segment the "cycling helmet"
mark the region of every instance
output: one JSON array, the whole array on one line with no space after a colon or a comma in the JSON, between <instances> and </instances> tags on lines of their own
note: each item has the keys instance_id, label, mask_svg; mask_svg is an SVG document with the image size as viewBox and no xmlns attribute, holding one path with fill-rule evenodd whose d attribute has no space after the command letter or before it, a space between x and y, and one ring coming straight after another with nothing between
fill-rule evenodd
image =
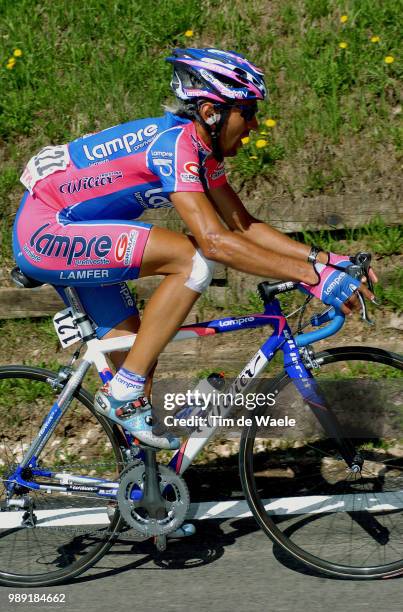
<instances>
[{"instance_id":1,"label":"cycling helmet","mask_svg":"<svg viewBox=\"0 0 403 612\"><path fill-rule=\"evenodd\" d=\"M223 161L223 156L219 142L219 135L232 106L242 101L254 101L263 100L266 96L267 92L262 71L251 63L242 55L233 51L229 52L212 48L197 49L193 48L181 49L173 49L172 55L165 60L173 64L174 71L171 86L174 93L182 102L188 115L195 117L205 128L211 136L213 154L217 161ZM212 101L220 110L219 119L214 125L208 124L203 120L199 113L199 104L206 100Z\"/></svg>"},{"instance_id":2,"label":"cycling helmet","mask_svg":"<svg viewBox=\"0 0 403 612\"><path fill-rule=\"evenodd\" d=\"M174 64L174 73L171 86L176 96L182 100L190 102L198 98L209 99L218 103L233 104L240 100L263 100L267 94L262 71L251 63L242 55L233 51L228 52L212 48L197 49L193 48L186 49L174 49L172 55L165 60Z\"/></svg>"}]
</instances>

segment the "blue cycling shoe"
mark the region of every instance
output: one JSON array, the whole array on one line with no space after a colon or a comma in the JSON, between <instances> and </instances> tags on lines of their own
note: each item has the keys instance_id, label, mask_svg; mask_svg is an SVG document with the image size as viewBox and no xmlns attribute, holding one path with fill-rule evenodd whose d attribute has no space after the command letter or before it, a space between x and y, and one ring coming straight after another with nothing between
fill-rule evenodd
<instances>
[{"instance_id":1,"label":"blue cycling shoe","mask_svg":"<svg viewBox=\"0 0 403 612\"><path fill-rule=\"evenodd\" d=\"M127 431L141 442L149 446L159 449L174 450L180 448L180 440L171 434L164 433L164 435L158 436L152 432L152 408L147 398L141 397L135 400L122 403L122 400L116 400L111 394L108 383L95 394L94 407L96 411L114 422L119 424Z\"/></svg>"}]
</instances>

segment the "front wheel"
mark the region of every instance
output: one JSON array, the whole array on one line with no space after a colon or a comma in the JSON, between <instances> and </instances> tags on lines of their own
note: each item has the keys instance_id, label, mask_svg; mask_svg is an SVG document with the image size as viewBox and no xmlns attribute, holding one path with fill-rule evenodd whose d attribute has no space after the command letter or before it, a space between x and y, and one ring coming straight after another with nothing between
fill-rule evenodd
<instances>
[{"instance_id":1,"label":"front wheel","mask_svg":"<svg viewBox=\"0 0 403 612\"><path fill-rule=\"evenodd\" d=\"M258 392L273 393L277 399L275 407L261 407L254 415L274 414L284 409L287 415L304 421L304 435L298 439L265 437L254 418L252 426L243 431L240 448L240 472L245 495L254 516L265 533L296 559L325 574L357 579L386 578L403 574L403 493L402 378L403 360L401 356L375 348L365 347L343 347L316 354L321 369L313 371L321 395L331 408L363 462L360 471L354 471L346 463L335 440L318 431L310 420L313 415L285 371L273 381L264 381Z\"/></svg>"}]
</instances>

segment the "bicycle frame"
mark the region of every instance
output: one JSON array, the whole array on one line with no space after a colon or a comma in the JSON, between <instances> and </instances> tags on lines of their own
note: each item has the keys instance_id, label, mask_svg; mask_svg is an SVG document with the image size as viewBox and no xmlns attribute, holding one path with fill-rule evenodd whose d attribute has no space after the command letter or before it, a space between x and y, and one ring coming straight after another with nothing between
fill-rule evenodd
<instances>
[{"instance_id":1,"label":"bicycle frame","mask_svg":"<svg viewBox=\"0 0 403 612\"><path fill-rule=\"evenodd\" d=\"M226 397L244 392L267 366L280 348L284 355L284 367L306 403L308 403L327 432L339 439L342 447L343 441L335 422L318 390L316 382L303 360L298 349L337 332L344 323L344 316L333 311L328 313L326 318L317 317L316 321L317 325L330 320L328 325L310 333L298 335L294 338L277 299L265 304L265 312L241 317L227 317L206 322L183 326L178 331L172 341L204 337L222 333L271 325L275 329L234 380L229 389L225 391ZM90 367L94 364L103 383L114 377L104 355L114 351L128 351L135 341L135 334L111 339L100 340L93 337L87 340L86 351L79 365L70 378L44 420L41 429L14 473L8 476L7 490L11 496L15 484L37 490L93 494L98 497L116 499L119 483L97 478L55 472L37 467L37 459L69 405L74 393ZM191 434L174 455L169 463L170 468L181 474L185 471L216 431L219 426L208 425ZM24 479L23 472L28 467L32 476L47 477L60 481L60 484L42 484ZM214 406L215 414L224 417L228 416L232 409L232 401L228 406L220 405ZM347 447L341 452L351 466L354 458L354 449ZM128 448L133 438L125 431ZM196 406L190 414L197 414L201 409ZM214 414L212 410L204 415Z\"/></svg>"}]
</instances>

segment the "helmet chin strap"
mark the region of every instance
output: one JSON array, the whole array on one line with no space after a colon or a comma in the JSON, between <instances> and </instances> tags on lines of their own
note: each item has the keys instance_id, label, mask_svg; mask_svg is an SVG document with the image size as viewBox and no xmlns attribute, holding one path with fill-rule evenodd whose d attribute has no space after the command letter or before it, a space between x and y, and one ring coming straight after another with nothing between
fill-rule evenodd
<instances>
[{"instance_id":1,"label":"helmet chin strap","mask_svg":"<svg viewBox=\"0 0 403 612\"><path fill-rule=\"evenodd\" d=\"M220 112L213 115L204 120L199 113L199 108L197 108L195 115L197 119L206 130L211 137L213 157L219 162L223 162L224 156L219 141L220 132L231 110L227 108L219 108Z\"/></svg>"}]
</instances>

